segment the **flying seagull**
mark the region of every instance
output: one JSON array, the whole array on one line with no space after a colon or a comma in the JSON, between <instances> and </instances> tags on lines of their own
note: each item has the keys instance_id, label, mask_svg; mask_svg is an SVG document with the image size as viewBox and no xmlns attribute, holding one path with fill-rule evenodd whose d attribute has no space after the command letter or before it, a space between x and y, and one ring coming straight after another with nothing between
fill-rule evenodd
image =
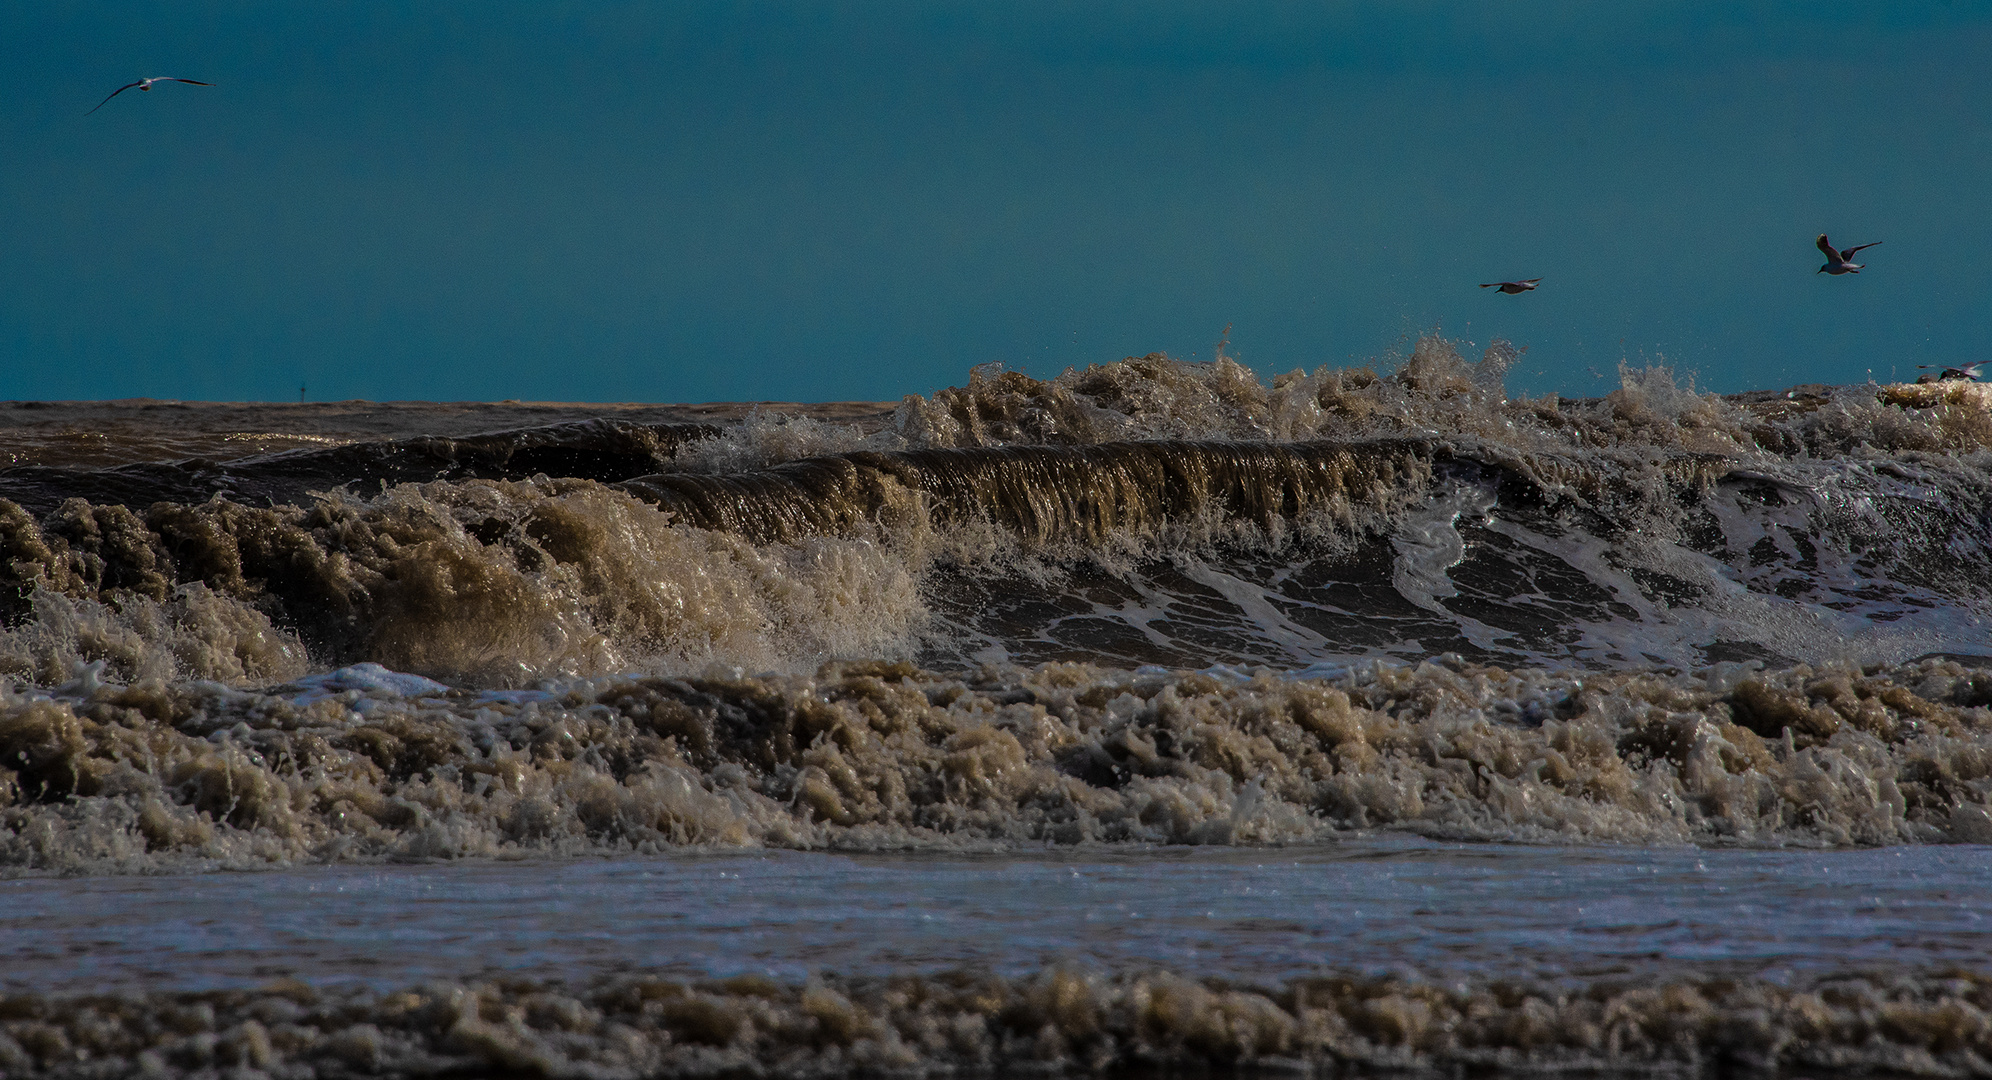
<instances>
[{"instance_id":1,"label":"flying seagull","mask_svg":"<svg viewBox=\"0 0 1992 1080\"><path fill-rule=\"evenodd\" d=\"M210 86L214 84L194 80L175 77L150 77L121 86L86 114L94 113L110 100L125 91L134 88L144 91L150 91L154 83L165 81L179 82L202 86Z\"/></svg>"},{"instance_id":2,"label":"flying seagull","mask_svg":"<svg viewBox=\"0 0 1992 1080\"><path fill-rule=\"evenodd\" d=\"M1987 363L1982 361L1969 364L1950 366L1918 365L1919 368L1930 369L1937 368L1939 372L1935 379L1940 381L1958 379L1975 381L1981 377L1979 369Z\"/></svg>"},{"instance_id":3,"label":"flying seagull","mask_svg":"<svg viewBox=\"0 0 1992 1080\"><path fill-rule=\"evenodd\" d=\"M1852 257L1858 252L1868 247L1876 246L1879 241L1843 249L1835 249L1829 242L1826 234L1819 234L1815 244L1826 256L1828 261L1818 272L1836 276L1849 273L1858 273L1864 265L1851 262Z\"/></svg>"},{"instance_id":4,"label":"flying seagull","mask_svg":"<svg viewBox=\"0 0 1992 1080\"><path fill-rule=\"evenodd\" d=\"M1480 284L1481 288L1497 288L1502 294L1517 294L1535 289L1541 278L1518 281L1509 281Z\"/></svg>"}]
</instances>

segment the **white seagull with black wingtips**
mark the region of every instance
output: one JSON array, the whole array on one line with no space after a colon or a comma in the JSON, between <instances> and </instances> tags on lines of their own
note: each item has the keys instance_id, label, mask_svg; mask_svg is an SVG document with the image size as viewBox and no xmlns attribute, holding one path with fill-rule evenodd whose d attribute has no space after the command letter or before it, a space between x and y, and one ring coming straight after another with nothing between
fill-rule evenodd
<instances>
[{"instance_id":1,"label":"white seagull with black wingtips","mask_svg":"<svg viewBox=\"0 0 1992 1080\"><path fill-rule=\"evenodd\" d=\"M1876 246L1880 241L1870 243L1844 249L1836 249L1830 244L1827 234L1819 234L1815 244L1827 257L1827 263L1821 267L1818 272L1836 276L1849 273L1858 273L1865 264L1855 264L1851 260L1856 253L1868 247Z\"/></svg>"},{"instance_id":2,"label":"white seagull with black wingtips","mask_svg":"<svg viewBox=\"0 0 1992 1080\"><path fill-rule=\"evenodd\" d=\"M142 91L150 91L154 83L163 82L178 82L201 86L211 86L211 83L176 77L150 77L119 87L85 115L93 113L126 90L136 88Z\"/></svg>"}]
</instances>

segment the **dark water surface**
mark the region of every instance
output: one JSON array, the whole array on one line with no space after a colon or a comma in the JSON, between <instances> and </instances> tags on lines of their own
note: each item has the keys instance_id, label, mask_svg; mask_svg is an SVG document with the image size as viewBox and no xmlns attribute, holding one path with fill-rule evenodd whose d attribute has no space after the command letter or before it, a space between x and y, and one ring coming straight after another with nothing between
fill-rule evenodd
<instances>
[{"instance_id":1,"label":"dark water surface","mask_svg":"<svg viewBox=\"0 0 1992 1080\"><path fill-rule=\"evenodd\" d=\"M1166 969L1264 983L1325 972L1445 979L1553 981L1684 974L1783 978L1846 968L1891 969L1992 963L1992 850L1974 846L1845 851L1767 851L1444 844L1385 837L1300 849L1085 851L989 856L727 853L634 859L311 868L282 872L0 882L0 988L41 992L252 987L283 976L388 990L428 980L504 975L581 983L614 972L703 979L755 973L795 982L825 970L858 977L968 969L1017 976L1062 963L1101 973Z\"/></svg>"}]
</instances>

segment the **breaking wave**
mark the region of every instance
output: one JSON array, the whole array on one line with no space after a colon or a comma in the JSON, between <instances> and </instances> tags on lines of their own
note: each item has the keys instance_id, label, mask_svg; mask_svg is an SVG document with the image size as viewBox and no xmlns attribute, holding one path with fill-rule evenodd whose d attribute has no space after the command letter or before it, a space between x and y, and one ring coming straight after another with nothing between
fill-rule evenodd
<instances>
[{"instance_id":1,"label":"breaking wave","mask_svg":"<svg viewBox=\"0 0 1992 1080\"><path fill-rule=\"evenodd\" d=\"M0 706L0 850L11 867L79 868L718 844L881 846L1034 842L1295 843L1346 828L1400 827L1446 836L1829 844L1973 839L1990 832L1984 661L1992 595L1992 398L1972 383L1803 389L1726 397L1695 392L1659 369L1626 372L1602 399L1509 398L1500 382L1517 351L1500 344L1470 364L1448 342L1427 338L1393 370L1299 370L1264 384L1239 364L1141 357L1040 380L991 368L866 428L763 412L730 427L593 421L472 436L416 436L217 461L134 461L0 469L0 671L15 682Z\"/></svg>"}]
</instances>

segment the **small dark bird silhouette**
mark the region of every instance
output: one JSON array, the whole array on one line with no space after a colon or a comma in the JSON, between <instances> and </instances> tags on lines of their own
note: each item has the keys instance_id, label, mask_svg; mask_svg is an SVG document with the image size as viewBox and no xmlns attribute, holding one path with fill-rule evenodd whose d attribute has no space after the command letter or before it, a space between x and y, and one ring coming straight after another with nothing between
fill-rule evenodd
<instances>
[{"instance_id":1,"label":"small dark bird silhouette","mask_svg":"<svg viewBox=\"0 0 1992 1080\"><path fill-rule=\"evenodd\" d=\"M1958 379L1975 381L1981 377L1980 369L1987 362L1980 362L1955 366L1917 365L1921 369L1936 369L1939 373L1934 377L1937 381Z\"/></svg>"},{"instance_id":2,"label":"small dark bird silhouette","mask_svg":"<svg viewBox=\"0 0 1992 1080\"><path fill-rule=\"evenodd\" d=\"M1480 284L1481 288L1496 288L1502 293L1511 295L1534 290L1541 278L1516 281L1509 281Z\"/></svg>"},{"instance_id":3,"label":"small dark bird silhouette","mask_svg":"<svg viewBox=\"0 0 1992 1080\"><path fill-rule=\"evenodd\" d=\"M134 87L142 91L149 91L154 83L165 81L179 82L201 86L210 86L214 84L194 80L174 77L149 77L120 87L109 95L85 115L95 112L121 93Z\"/></svg>"},{"instance_id":4,"label":"small dark bird silhouette","mask_svg":"<svg viewBox=\"0 0 1992 1080\"><path fill-rule=\"evenodd\" d=\"M1849 273L1858 273L1864 265L1851 262L1852 257L1858 252L1868 247L1876 246L1879 241L1843 249L1835 249L1829 242L1827 234L1819 234L1815 244L1827 257L1827 263L1820 268L1818 272L1836 276Z\"/></svg>"}]
</instances>

